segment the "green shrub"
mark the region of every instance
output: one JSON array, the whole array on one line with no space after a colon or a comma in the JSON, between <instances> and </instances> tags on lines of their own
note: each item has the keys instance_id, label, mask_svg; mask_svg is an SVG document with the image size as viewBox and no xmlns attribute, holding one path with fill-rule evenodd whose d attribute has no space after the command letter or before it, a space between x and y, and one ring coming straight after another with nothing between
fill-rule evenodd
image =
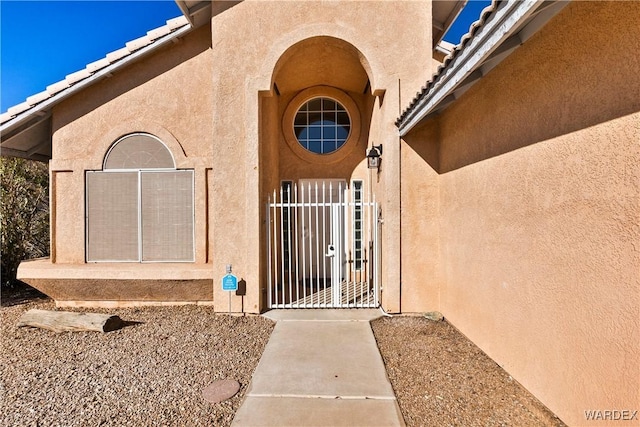
<instances>
[{"instance_id":1,"label":"green shrub","mask_svg":"<svg viewBox=\"0 0 640 427\"><path fill-rule=\"evenodd\" d=\"M20 262L25 259L43 257L49 255L49 231L48 166L44 163L15 158L2 158L0 160L0 169L1 191L0 196L1 254L1 282L2 288L11 287L15 282L17 269Z\"/></svg>"}]
</instances>

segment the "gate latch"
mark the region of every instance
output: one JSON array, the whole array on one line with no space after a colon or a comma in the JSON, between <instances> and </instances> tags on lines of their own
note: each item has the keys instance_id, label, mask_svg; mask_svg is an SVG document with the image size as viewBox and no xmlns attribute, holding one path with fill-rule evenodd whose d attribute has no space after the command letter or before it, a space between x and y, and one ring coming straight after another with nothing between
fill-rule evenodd
<instances>
[{"instance_id":1,"label":"gate latch","mask_svg":"<svg viewBox=\"0 0 640 427\"><path fill-rule=\"evenodd\" d=\"M327 254L324 256L329 257L334 257L335 255L335 248L333 244L329 244L327 250Z\"/></svg>"}]
</instances>

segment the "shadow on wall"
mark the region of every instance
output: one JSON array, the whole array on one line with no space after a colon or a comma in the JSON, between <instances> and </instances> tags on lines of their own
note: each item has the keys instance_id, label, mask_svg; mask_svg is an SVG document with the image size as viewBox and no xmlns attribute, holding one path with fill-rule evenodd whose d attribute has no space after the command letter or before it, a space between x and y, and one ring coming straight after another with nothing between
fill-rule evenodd
<instances>
[{"instance_id":1,"label":"shadow on wall","mask_svg":"<svg viewBox=\"0 0 640 427\"><path fill-rule=\"evenodd\" d=\"M427 120L403 138L437 173L442 174L540 142L616 119L640 111L640 56L636 55L638 40L631 36L637 32L635 18L640 12L640 3L624 4L593 2L576 2L571 4L543 29L472 88L455 103L441 113Z\"/></svg>"}]
</instances>

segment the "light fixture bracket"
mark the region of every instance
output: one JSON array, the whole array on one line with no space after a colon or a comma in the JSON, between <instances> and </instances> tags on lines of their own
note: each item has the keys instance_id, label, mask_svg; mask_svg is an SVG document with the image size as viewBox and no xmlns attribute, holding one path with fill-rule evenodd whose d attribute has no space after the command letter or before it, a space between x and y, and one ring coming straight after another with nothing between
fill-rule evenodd
<instances>
[{"instance_id":1,"label":"light fixture bracket","mask_svg":"<svg viewBox=\"0 0 640 427\"><path fill-rule=\"evenodd\" d=\"M367 167L370 169L379 169L381 161L381 157L383 150L382 144L378 145L379 146L372 145L371 150L370 148L366 155L367 159Z\"/></svg>"}]
</instances>

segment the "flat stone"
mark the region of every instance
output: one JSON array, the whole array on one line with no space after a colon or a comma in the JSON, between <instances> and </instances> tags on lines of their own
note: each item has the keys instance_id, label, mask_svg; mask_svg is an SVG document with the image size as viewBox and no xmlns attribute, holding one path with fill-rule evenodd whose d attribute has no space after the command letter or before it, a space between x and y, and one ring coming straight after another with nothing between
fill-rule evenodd
<instances>
[{"instance_id":1,"label":"flat stone","mask_svg":"<svg viewBox=\"0 0 640 427\"><path fill-rule=\"evenodd\" d=\"M379 309L359 309L282 309L267 311L263 316L275 321L356 321L369 322L383 316Z\"/></svg>"},{"instance_id":2,"label":"flat stone","mask_svg":"<svg viewBox=\"0 0 640 427\"><path fill-rule=\"evenodd\" d=\"M401 427L405 425L400 409L395 399L384 400L368 399L336 399L285 397L258 397L248 396L243 404L236 413L232 423L232 427L298 427L302 426L311 427L346 427L357 426L361 427L370 426Z\"/></svg>"},{"instance_id":3,"label":"flat stone","mask_svg":"<svg viewBox=\"0 0 640 427\"><path fill-rule=\"evenodd\" d=\"M220 380L212 383L203 389L202 394L203 398L207 401L211 403L218 403L222 401L226 400L234 396L240 389L240 385L237 381L233 380Z\"/></svg>"},{"instance_id":4,"label":"flat stone","mask_svg":"<svg viewBox=\"0 0 640 427\"><path fill-rule=\"evenodd\" d=\"M430 320L435 321L441 321L445 318L444 317L441 312L436 311L432 311L434 312L428 312L424 314L424 317Z\"/></svg>"},{"instance_id":5,"label":"flat stone","mask_svg":"<svg viewBox=\"0 0 640 427\"><path fill-rule=\"evenodd\" d=\"M380 310L273 310L266 315L277 322L247 389L244 402L236 413L232 423L233 427L286 426L405 426L403 419L368 320L382 316Z\"/></svg>"},{"instance_id":6,"label":"flat stone","mask_svg":"<svg viewBox=\"0 0 640 427\"><path fill-rule=\"evenodd\" d=\"M254 396L295 396L337 398L380 398L393 399L395 395L387 377L385 368L369 323L357 321L278 321L273 331L252 378L248 394Z\"/></svg>"}]
</instances>

